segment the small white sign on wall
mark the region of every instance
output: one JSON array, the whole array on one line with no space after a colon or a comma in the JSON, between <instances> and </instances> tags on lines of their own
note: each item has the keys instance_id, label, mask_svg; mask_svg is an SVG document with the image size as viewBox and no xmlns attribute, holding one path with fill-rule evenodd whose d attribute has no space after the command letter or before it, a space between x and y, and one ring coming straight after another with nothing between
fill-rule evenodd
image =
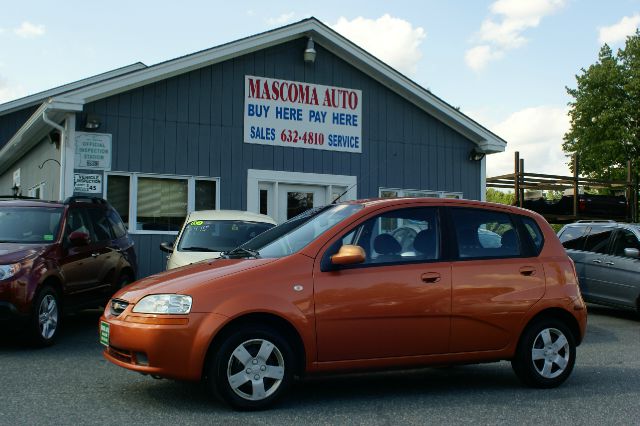
<instances>
[{"instance_id":1,"label":"small white sign on wall","mask_svg":"<svg viewBox=\"0 0 640 426\"><path fill-rule=\"evenodd\" d=\"M102 194L102 175L98 174L94 174L74 173L74 192L87 193Z\"/></svg>"},{"instance_id":2,"label":"small white sign on wall","mask_svg":"<svg viewBox=\"0 0 640 426\"><path fill-rule=\"evenodd\" d=\"M112 138L112 134L80 132L76 132L75 143L75 168L80 169L111 170Z\"/></svg>"}]
</instances>

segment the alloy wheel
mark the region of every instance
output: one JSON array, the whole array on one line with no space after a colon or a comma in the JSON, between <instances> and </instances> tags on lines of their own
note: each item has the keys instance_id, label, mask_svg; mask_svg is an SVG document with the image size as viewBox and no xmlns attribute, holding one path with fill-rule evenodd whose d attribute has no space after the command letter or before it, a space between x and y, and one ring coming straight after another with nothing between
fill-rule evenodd
<instances>
[{"instance_id":1,"label":"alloy wheel","mask_svg":"<svg viewBox=\"0 0 640 426\"><path fill-rule=\"evenodd\" d=\"M569 342L563 333L559 330L555 328L544 328L536 337L533 344L531 357L533 365L537 372L541 376L548 379L552 379L561 375L565 370L569 364L570 352Z\"/></svg>"},{"instance_id":2,"label":"alloy wheel","mask_svg":"<svg viewBox=\"0 0 640 426\"><path fill-rule=\"evenodd\" d=\"M260 401L274 394L281 385L285 374L284 358L280 350L270 341L263 339L251 339L242 343L235 348L228 361L227 370L227 380L232 390L243 399L251 401Z\"/></svg>"}]
</instances>

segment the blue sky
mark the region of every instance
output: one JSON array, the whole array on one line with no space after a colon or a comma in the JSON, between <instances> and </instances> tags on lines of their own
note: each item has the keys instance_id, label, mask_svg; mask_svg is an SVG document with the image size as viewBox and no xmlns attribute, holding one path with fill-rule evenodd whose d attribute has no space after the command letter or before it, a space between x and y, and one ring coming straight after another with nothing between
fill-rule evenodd
<instances>
[{"instance_id":1,"label":"blue sky","mask_svg":"<svg viewBox=\"0 0 640 426\"><path fill-rule=\"evenodd\" d=\"M614 49L623 46L625 37L640 25L640 0L584 0L350 1L250 1L244 2L190 1L128 1L112 0L108 2L67 1L62 3L25 0L10 8L4 8L0 17L0 103L139 61L149 65L251 35L311 16L332 27L507 140L507 153L488 156L487 175L495 175L513 171L513 151L520 150L528 171L569 174L561 148L562 136L568 127L566 86L575 86L575 74L595 61L602 42L608 42Z\"/></svg>"}]
</instances>

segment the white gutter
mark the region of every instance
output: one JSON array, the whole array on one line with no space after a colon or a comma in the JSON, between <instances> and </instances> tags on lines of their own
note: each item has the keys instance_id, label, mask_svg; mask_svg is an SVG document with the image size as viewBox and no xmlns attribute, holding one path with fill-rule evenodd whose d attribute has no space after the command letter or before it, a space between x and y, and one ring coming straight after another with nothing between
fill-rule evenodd
<instances>
[{"instance_id":1,"label":"white gutter","mask_svg":"<svg viewBox=\"0 0 640 426\"><path fill-rule=\"evenodd\" d=\"M45 108L42 112L42 118L45 123L51 126L56 129L60 132L60 150L61 154L60 159L60 174L59 195L59 199L62 200L64 199L65 191L65 175L66 155L64 155L67 135L66 129L62 126L49 119L47 116L47 112L48 108Z\"/></svg>"}]
</instances>

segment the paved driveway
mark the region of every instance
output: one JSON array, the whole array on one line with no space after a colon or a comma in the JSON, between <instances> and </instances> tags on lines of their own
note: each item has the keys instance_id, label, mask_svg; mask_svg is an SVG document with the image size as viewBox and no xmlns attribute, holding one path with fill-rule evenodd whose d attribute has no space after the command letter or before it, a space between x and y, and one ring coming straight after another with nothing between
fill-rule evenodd
<instances>
[{"instance_id":1,"label":"paved driveway","mask_svg":"<svg viewBox=\"0 0 640 426\"><path fill-rule=\"evenodd\" d=\"M586 341L578 349L578 361L572 377L559 389L537 390L522 387L507 362L489 364L307 379L295 384L289 396L279 405L270 411L254 413L236 413L214 401L200 385L153 379L113 366L102 358L96 330L99 311L89 311L67 319L64 330L56 346L40 350L26 349L13 339L2 336L0 342L0 424L228 424L368 424L623 424L636 424L640 418L640 316L603 308L591 307Z\"/></svg>"}]
</instances>

